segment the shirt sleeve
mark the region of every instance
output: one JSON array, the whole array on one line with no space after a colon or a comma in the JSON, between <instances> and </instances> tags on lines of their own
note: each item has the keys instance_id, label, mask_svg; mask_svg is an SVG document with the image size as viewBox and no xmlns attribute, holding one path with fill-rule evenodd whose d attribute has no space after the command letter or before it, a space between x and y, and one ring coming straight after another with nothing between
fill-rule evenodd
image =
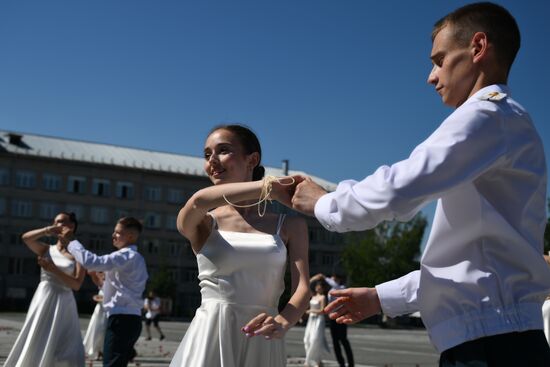
<instances>
[{"instance_id":1,"label":"shirt sleeve","mask_svg":"<svg viewBox=\"0 0 550 367\"><path fill-rule=\"evenodd\" d=\"M330 277L325 277L324 279L329 286L334 289L338 287L338 284Z\"/></svg>"},{"instance_id":2,"label":"shirt sleeve","mask_svg":"<svg viewBox=\"0 0 550 367\"><path fill-rule=\"evenodd\" d=\"M77 240L72 240L67 247L67 250L74 256L76 261L81 264L85 268L94 271L109 271L114 269L123 267L129 261L129 253L125 252L117 251L107 255L99 256L85 249L81 243Z\"/></svg>"},{"instance_id":3,"label":"shirt sleeve","mask_svg":"<svg viewBox=\"0 0 550 367\"><path fill-rule=\"evenodd\" d=\"M315 215L321 224L328 230L340 232L368 230L385 220L409 221L424 205L463 183L471 181L504 158L505 142L501 126L501 118L492 102L485 102L484 108L479 108L479 103L474 102L457 110L443 122L441 126L427 139L413 150L408 158L389 166L382 166L361 181L348 180L340 183L334 192L326 194L319 199L315 207Z\"/></svg>"},{"instance_id":4,"label":"shirt sleeve","mask_svg":"<svg viewBox=\"0 0 550 367\"><path fill-rule=\"evenodd\" d=\"M420 310L417 303L417 293L419 285L420 275L420 271L418 270L410 273L400 278L380 284L375 287L377 291L381 304L382 310L385 314L391 317L395 317L400 315L409 314Z\"/></svg>"}]
</instances>

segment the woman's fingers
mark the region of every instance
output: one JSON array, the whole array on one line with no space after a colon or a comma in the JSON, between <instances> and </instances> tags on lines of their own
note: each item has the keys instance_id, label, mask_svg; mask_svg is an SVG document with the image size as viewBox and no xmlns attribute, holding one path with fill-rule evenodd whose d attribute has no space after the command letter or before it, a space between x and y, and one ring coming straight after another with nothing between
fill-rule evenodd
<instances>
[{"instance_id":1,"label":"woman's fingers","mask_svg":"<svg viewBox=\"0 0 550 367\"><path fill-rule=\"evenodd\" d=\"M241 330L247 334L253 334L256 329L261 326L268 316L266 313L261 313L248 322Z\"/></svg>"}]
</instances>

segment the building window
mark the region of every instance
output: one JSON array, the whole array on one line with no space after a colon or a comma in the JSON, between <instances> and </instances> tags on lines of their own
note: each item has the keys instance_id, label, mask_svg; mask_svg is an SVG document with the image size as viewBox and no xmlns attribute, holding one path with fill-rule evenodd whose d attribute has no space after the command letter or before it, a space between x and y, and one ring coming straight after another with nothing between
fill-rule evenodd
<instances>
[{"instance_id":1,"label":"building window","mask_svg":"<svg viewBox=\"0 0 550 367\"><path fill-rule=\"evenodd\" d=\"M185 195L183 191L178 189L169 189L168 192L168 196L167 200L169 203L178 204L184 204Z\"/></svg>"},{"instance_id":2,"label":"building window","mask_svg":"<svg viewBox=\"0 0 550 367\"><path fill-rule=\"evenodd\" d=\"M12 274L19 275L24 274L24 259L22 258L9 258L8 263L8 274Z\"/></svg>"},{"instance_id":3,"label":"building window","mask_svg":"<svg viewBox=\"0 0 550 367\"><path fill-rule=\"evenodd\" d=\"M108 223L109 220L108 215L108 209L103 207L92 207L91 209L90 216L90 220L92 223L99 224L104 224Z\"/></svg>"},{"instance_id":4,"label":"building window","mask_svg":"<svg viewBox=\"0 0 550 367\"><path fill-rule=\"evenodd\" d=\"M81 205L72 204L68 204L66 207L66 211L69 213L74 213L78 222L81 222L85 221L85 208Z\"/></svg>"},{"instance_id":5,"label":"building window","mask_svg":"<svg viewBox=\"0 0 550 367\"><path fill-rule=\"evenodd\" d=\"M321 259L321 264L324 265L333 265L334 263L334 256L331 255L333 254L327 253L323 253Z\"/></svg>"},{"instance_id":6,"label":"building window","mask_svg":"<svg viewBox=\"0 0 550 367\"><path fill-rule=\"evenodd\" d=\"M149 201L160 201L161 199L161 188L156 186L149 186L145 187L145 199Z\"/></svg>"},{"instance_id":7,"label":"building window","mask_svg":"<svg viewBox=\"0 0 550 367\"><path fill-rule=\"evenodd\" d=\"M130 216L130 212L128 210L122 209L116 209L115 212L116 220L117 220L124 217L128 217Z\"/></svg>"},{"instance_id":8,"label":"building window","mask_svg":"<svg viewBox=\"0 0 550 367\"><path fill-rule=\"evenodd\" d=\"M59 175L49 174L44 174L43 177L43 186L44 190L49 191L60 191L61 185L61 178Z\"/></svg>"},{"instance_id":9,"label":"building window","mask_svg":"<svg viewBox=\"0 0 550 367\"><path fill-rule=\"evenodd\" d=\"M81 194L85 193L85 190L86 180L84 177L74 176L69 176L68 180L67 191L71 193Z\"/></svg>"},{"instance_id":10,"label":"building window","mask_svg":"<svg viewBox=\"0 0 550 367\"><path fill-rule=\"evenodd\" d=\"M147 212L145 216L145 227L150 228L159 228L160 226L161 218L159 214L151 212Z\"/></svg>"},{"instance_id":11,"label":"building window","mask_svg":"<svg viewBox=\"0 0 550 367\"><path fill-rule=\"evenodd\" d=\"M22 217L27 218L32 216L32 203L31 201L23 200L13 200L12 203L12 215L15 217Z\"/></svg>"},{"instance_id":12,"label":"building window","mask_svg":"<svg viewBox=\"0 0 550 367\"><path fill-rule=\"evenodd\" d=\"M172 241L168 241L169 253L170 256L179 256L181 253L181 246L182 248L183 244L181 244L176 241L170 240Z\"/></svg>"},{"instance_id":13,"label":"building window","mask_svg":"<svg viewBox=\"0 0 550 367\"><path fill-rule=\"evenodd\" d=\"M109 197L110 195L110 184L109 180L101 179L94 179L93 182L93 194L97 196L105 197Z\"/></svg>"},{"instance_id":14,"label":"building window","mask_svg":"<svg viewBox=\"0 0 550 367\"><path fill-rule=\"evenodd\" d=\"M195 269L184 268L181 272L181 280L184 282L196 281L196 280L198 276L198 271Z\"/></svg>"},{"instance_id":15,"label":"building window","mask_svg":"<svg viewBox=\"0 0 550 367\"><path fill-rule=\"evenodd\" d=\"M9 170L6 168L0 168L0 186L6 186L10 184L10 179Z\"/></svg>"},{"instance_id":16,"label":"building window","mask_svg":"<svg viewBox=\"0 0 550 367\"><path fill-rule=\"evenodd\" d=\"M124 199L132 199L134 195L134 188L132 183L128 182L117 182L116 193L117 198Z\"/></svg>"},{"instance_id":17,"label":"building window","mask_svg":"<svg viewBox=\"0 0 550 367\"><path fill-rule=\"evenodd\" d=\"M159 244L158 240L154 239L150 239L152 240L146 240L145 242L147 254L158 254L159 252Z\"/></svg>"},{"instance_id":18,"label":"building window","mask_svg":"<svg viewBox=\"0 0 550 367\"><path fill-rule=\"evenodd\" d=\"M36 184L36 176L34 172L28 171L17 171L16 174L16 187L23 188L34 188Z\"/></svg>"},{"instance_id":19,"label":"building window","mask_svg":"<svg viewBox=\"0 0 550 367\"><path fill-rule=\"evenodd\" d=\"M107 240L108 240L106 235L91 234L90 237L88 245L89 249L93 251L100 251L107 247L104 245L107 244Z\"/></svg>"},{"instance_id":20,"label":"building window","mask_svg":"<svg viewBox=\"0 0 550 367\"><path fill-rule=\"evenodd\" d=\"M169 215L167 216L166 217L166 228L170 230L177 230L177 216L175 215Z\"/></svg>"},{"instance_id":21,"label":"building window","mask_svg":"<svg viewBox=\"0 0 550 367\"><path fill-rule=\"evenodd\" d=\"M57 204L53 203L49 203L45 202L40 204L40 218L43 219L52 220L59 212L59 207ZM77 219L78 221L78 216Z\"/></svg>"},{"instance_id":22,"label":"building window","mask_svg":"<svg viewBox=\"0 0 550 367\"><path fill-rule=\"evenodd\" d=\"M21 233L23 233L23 230L19 231L18 232L18 228L13 229L13 228L11 229L16 231L15 232L11 232L9 238L9 244L12 245L18 246L23 244L21 236Z\"/></svg>"}]
</instances>

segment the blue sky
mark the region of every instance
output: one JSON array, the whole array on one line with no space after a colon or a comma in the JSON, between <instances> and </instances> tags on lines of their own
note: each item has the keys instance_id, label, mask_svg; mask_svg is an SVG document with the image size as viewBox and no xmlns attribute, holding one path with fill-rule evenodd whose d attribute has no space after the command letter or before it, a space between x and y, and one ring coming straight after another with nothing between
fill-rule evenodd
<instances>
[{"instance_id":1,"label":"blue sky","mask_svg":"<svg viewBox=\"0 0 550 367\"><path fill-rule=\"evenodd\" d=\"M225 122L243 122L258 132L264 151L264 164L279 167L282 159L290 159L290 169L299 169L335 182L348 178L361 179L382 165L406 158L411 150L429 135L452 110L442 105L440 99L426 80L431 67L429 56L431 48L430 32L435 21L466 1L425 0L421 1L307 0L250 1L246 0L146 1L139 0L45 1L5 0L0 3L0 127L4 129L201 156L205 135L213 125ZM522 32L522 46L509 81L514 97L528 109L545 144L548 162L550 149L549 100L550 4L547 0L498 1L514 14Z\"/></svg>"}]
</instances>

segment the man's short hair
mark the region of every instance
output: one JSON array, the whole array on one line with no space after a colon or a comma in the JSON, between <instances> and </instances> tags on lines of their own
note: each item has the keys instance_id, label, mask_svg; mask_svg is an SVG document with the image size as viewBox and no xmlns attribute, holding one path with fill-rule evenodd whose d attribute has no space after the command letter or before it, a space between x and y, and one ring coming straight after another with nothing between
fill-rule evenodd
<instances>
[{"instance_id":1,"label":"man's short hair","mask_svg":"<svg viewBox=\"0 0 550 367\"><path fill-rule=\"evenodd\" d=\"M513 16L504 7L488 2L480 2L467 5L457 9L444 17L435 23L432 33L432 43L435 38L441 29L448 25L452 26L455 41L461 46L467 46L476 32L482 32L486 34L489 42L495 47L495 52L499 60L506 69L508 73L520 47L521 40L519 28Z\"/></svg>"},{"instance_id":2,"label":"man's short hair","mask_svg":"<svg viewBox=\"0 0 550 367\"><path fill-rule=\"evenodd\" d=\"M136 231L139 235L142 231L143 227L140 221L133 217L123 217L118 220L117 223L121 225L126 229Z\"/></svg>"}]
</instances>

